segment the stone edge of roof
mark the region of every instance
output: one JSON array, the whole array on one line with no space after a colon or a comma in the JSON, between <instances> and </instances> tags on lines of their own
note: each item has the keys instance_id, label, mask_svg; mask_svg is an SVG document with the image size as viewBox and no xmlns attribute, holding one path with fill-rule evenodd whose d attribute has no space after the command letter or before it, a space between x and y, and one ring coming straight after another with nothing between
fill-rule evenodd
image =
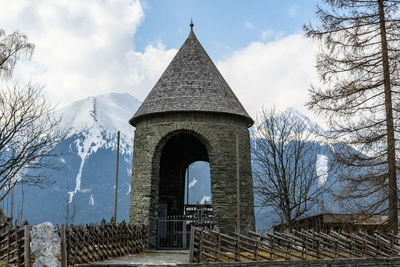
<instances>
[{"instance_id":1,"label":"stone edge of roof","mask_svg":"<svg viewBox=\"0 0 400 267\"><path fill-rule=\"evenodd\" d=\"M216 111L188 110L177 110L173 111L164 111L151 113L147 113L136 116L135 115L129 120L129 124L130 124L135 127L136 127L137 122L141 120L146 117L151 117L162 114L167 114L186 113L197 113L214 114L218 114L227 115L240 118L246 121L248 128L249 128L254 125L254 120L249 116L247 116L235 113L223 112Z\"/></svg>"}]
</instances>

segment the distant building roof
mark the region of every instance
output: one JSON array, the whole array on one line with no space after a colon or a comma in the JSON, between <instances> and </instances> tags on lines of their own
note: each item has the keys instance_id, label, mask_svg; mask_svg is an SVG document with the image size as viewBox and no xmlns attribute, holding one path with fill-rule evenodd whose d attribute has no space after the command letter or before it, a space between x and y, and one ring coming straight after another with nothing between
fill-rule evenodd
<instances>
[{"instance_id":1,"label":"distant building roof","mask_svg":"<svg viewBox=\"0 0 400 267\"><path fill-rule=\"evenodd\" d=\"M299 230L304 229L308 230L312 229L317 231L338 230L354 231L357 230L372 230L379 229L383 230L387 228L387 224L388 216L365 216L354 214L326 213L311 216L296 220L293 228ZM282 224L278 224L273 226L274 231L281 231L286 229L286 225Z\"/></svg>"},{"instance_id":2,"label":"distant building roof","mask_svg":"<svg viewBox=\"0 0 400 267\"><path fill-rule=\"evenodd\" d=\"M134 127L139 118L149 115L154 114L173 112L206 112L231 114L240 116L246 120L250 127L254 122L239 101L216 67L198 40L193 31L193 24L191 24L191 30L188 37L169 65L137 111L129 121Z\"/></svg>"}]
</instances>

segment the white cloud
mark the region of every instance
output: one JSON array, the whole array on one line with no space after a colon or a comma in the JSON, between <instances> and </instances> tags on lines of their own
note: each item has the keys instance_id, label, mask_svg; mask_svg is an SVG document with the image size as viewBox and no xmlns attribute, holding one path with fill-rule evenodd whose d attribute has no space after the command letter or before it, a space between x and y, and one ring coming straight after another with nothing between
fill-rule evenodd
<instances>
[{"instance_id":1,"label":"white cloud","mask_svg":"<svg viewBox=\"0 0 400 267\"><path fill-rule=\"evenodd\" d=\"M0 11L0 24L8 33L17 30L27 34L30 41L35 44L35 50L31 61L18 62L13 78L27 81L31 80L44 85L51 99L56 101L62 106L80 98L111 92L128 92L141 99L145 97L174 55L177 50L168 50L161 44L147 46L143 52L134 51L134 35L144 16L143 8L138 0L95 0L91 1L65 0L52 1L44 0L33 1L27 0L15 0L13 1L2 1L2 7Z\"/></svg>"},{"instance_id":2,"label":"white cloud","mask_svg":"<svg viewBox=\"0 0 400 267\"><path fill-rule=\"evenodd\" d=\"M294 5L290 7L288 11L289 11L289 15L292 17L295 17L297 15L299 8L299 7L300 6Z\"/></svg>"},{"instance_id":3,"label":"white cloud","mask_svg":"<svg viewBox=\"0 0 400 267\"><path fill-rule=\"evenodd\" d=\"M264 30L266 31L262 31L261 34L261 39L265 41L266 40L274 36L274 31L272 30Z\"/></svg>"},{"instance_id":4,"label":"white cloud","mask_svg":"<svg viewBox=\"0 0 400 267\"><path fill-rule=\"evenodd\" d=\"M316 117L304 106L308 98L308 90L311 84L317 80L316 71L314 67L315 60L316 46L301 34L293 34L277 40L266 42L254 42L249 44L245 49L235 52L226 60L217 62L218 67L230 86L251 116L255 119L257 114L260 112L263 106L268 108L274 105L283 110L290 107L293 107L314 119Z\"/></svg>"},{"instance_id":5,"label":"white cloud","mask_svg":"<svg viewBox=\"0 0 400 267\"><path fill-rule=\"evenodd\" d=\"M276 32L272 30L269 29L269 30L262 31L260 35L261 38L264 42L273 40L276 41L280 40L280 39L284 38L284 34L281 32Z\"/></svg>"},{"instance_id":6,"label":"white cloud","mask_svg":"<svg viewBox=\"0 0 400 267\"><path fill-rule=\"evenodd\" d=\"M255 26L250 22L245 22L244 25L245 27L251 29L255 29Z\"/></svg>"},{"instance_id":7,"label":"white cloud","mask_svg":"<svg viewBox=\"0 0 400 267\"><path fill-rule=\"evenodd\" d=\"M128 186L128 192L127 190L126 195L129 195L131 192L131 184L127 183L126 183Z\"/></svg>"},{"instance_id":8,"label":"white cloud","mask_svg":"<svg viewBox=\"0 0 400 267\"><path fill-rule=\"evenodd\" d=\"M210 204L211 198L210 196L204 195L200 201L200 204Z\"/></svg>"},{"instance_id":9,"label":"white cloud","mask_svg":"<svg viewBox=\"0 0 400 267\"><path fill-rule=\"evenodd\" d=\"M44 85L51 99L59 103L59 107L88 96L114 92L128 92L142 100L144 99L175 54L177 49L167 50L160 41L154 45L148 45L143 52L135 50L134 43L135 32L144 18L143 8L139 0L94 0L90 1L70 0L51 1L47 0L14 0L12 1L2 1L0 12L0 25L9 33L16 30L26 33L30 41L36 45L32 60L19 62L16 67L14 79L37 82ZM263 105L267 107L273 104L281 108L294 107L303 112L307 111L303 104L306 102L311 81L315 79L314 61L315 49L312 43L300 34L290 35L285 37L272 31L266 31L260 34L264 42L252 42L245 48L235 52L227 59L216 63L218 67L253 119ZM247 27L255 26L248 21Z\"/></svg>"}]
</instances>

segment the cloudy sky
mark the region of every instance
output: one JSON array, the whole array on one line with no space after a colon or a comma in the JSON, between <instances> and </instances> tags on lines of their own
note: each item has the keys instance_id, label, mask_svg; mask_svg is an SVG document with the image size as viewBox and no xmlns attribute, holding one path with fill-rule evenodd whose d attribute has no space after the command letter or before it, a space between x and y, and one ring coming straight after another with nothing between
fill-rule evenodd
<instances>
[{"instance_id":1,"label":"cloudy sky","mask_svg":"<svg viewBox=\"0 0 400 267\"><path fill-rule=\"evenodd\" d=\"M0 27L9 33L17 30L27 34L30 41L35 44L35 50L31 61L18 62L13 79L36 82L45 86L46 93L60 108L78 99L111 92L127 92L135 96L140 100L144 99L184 41L189 33L190 18L195 22L194 30L198 38L251 116L255 117L262 107L269 107L274 105L280 109L294 107L315 119L303 104L307 101L309 84L316 82L317 78L314 68L316 45L305 38L302 29L303 24L316 20L314 13L317 0L217 0L84 0L0 0Z\"/></svg>"}]
</instances>

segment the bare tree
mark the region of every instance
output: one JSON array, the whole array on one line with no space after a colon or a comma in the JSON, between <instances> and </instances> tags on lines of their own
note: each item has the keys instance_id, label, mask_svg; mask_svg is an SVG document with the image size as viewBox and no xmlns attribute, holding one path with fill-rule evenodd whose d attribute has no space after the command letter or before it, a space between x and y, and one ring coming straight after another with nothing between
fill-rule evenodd
<instances>
[{"instance_id":1,"label":"bare tree","mask_svg":"<svg viewBox=\"0 0 400 267\"><path fill-rule=\"evenodd\" d=\"M64 206L65 214L65 225L69 225L74 223L75 217L76 217L78 213L78 209L76 205L75 201L70 202L68 201L67 200Z\"/></svg>"},{"instance_id":2,"label":"bare tree","mask_svg":"<svg viewBox=\"0 0 400 267\"><path fill-rule=\"evenodd\" d=\"M311 98L308 104L310 108L327 117L333 130L331 139L336 142L347 144L352 147L342 146L335 155L338 164L342 165L337 174L343 185L342 199L358 200L359 211L368 214L389 214L388 226L397 233L398 221L398 203L396 169L396 144L400 128L399 120L400 110L398 110L400 77L400 31L399 0L324 0L327 9L318 7L316 12L321 24L315 27L310 25L304 27L307 36L321 42L322 52L317 56L316 66L320 76L321 85L310 89Z\"/></svg>"},{"instance_id":3,"label":"bare tree","mask_svg":"<svg viewBox=\"0 0 400 267\"><path fill-rule=\"evenodd\" d=\"M69 192L69 183L67 183L67 195L65 195L64 200L65 221L65 225L69 225L74 223L74 221L77 216L79 211L78 207L75 202L68 192Z\"/></svg>"},{"instance_id":4,"label":"bare tree","mask_svg":"<svg viewBox=\"0 0 400 267\"><path fill-rule=\"evenodd\" d=\"M59 120L52 115L54 108L45 97L41 86L29 84L21 86L16 82L2 82L0 94L0 200L1 202L14 187L14 186L21 183L39 185L43 184L47 181L46 168L54 167L51 159L56 156L51 151L63 135L62 130L58 128ZM11 77L13 69L17 60L24 55L29 57L32 53L33 45L28 43L25 35L18 33L14 33L10 35L4 35L4 31L0 31L0 73L1 77Z\"/></svg>"},{"instance_id":5,"label":"bare tree","mask_svg":"<svg viewBox=\"0 0 400 267\"><path fill-rule=\"evenodd\" d=\"M291 230L294 225L296 220L306 215L315 208L319 201L319 199L329 188L327 181L320 181L319 176L329 170L317 170L316 164L319 151L319 144L311 140L305 121L295 116L294 112L289 110L279 115L274 109L267 111L263 110L259 122L259 126L255 128L254 137L254 143L252 147L253 161L253 173L255 184L256 201L258 206L269 207L273 209L279 216L282 224L285 224Z\"/></svg>"},{"instance_id":6,"label":"bare tree","mask_svg":"<svg viewBox=\"0 0 400 267\"><path fill-rule=\"evenodd\" d=\"M6 35L4 30L0 28L0 77L11 77L16 63L19 58L23 57L30 58L33 52L34 44L28 42L28 39L26 35L18 32L11 33L13 34Z\"/></svg>"}]
</instances>

